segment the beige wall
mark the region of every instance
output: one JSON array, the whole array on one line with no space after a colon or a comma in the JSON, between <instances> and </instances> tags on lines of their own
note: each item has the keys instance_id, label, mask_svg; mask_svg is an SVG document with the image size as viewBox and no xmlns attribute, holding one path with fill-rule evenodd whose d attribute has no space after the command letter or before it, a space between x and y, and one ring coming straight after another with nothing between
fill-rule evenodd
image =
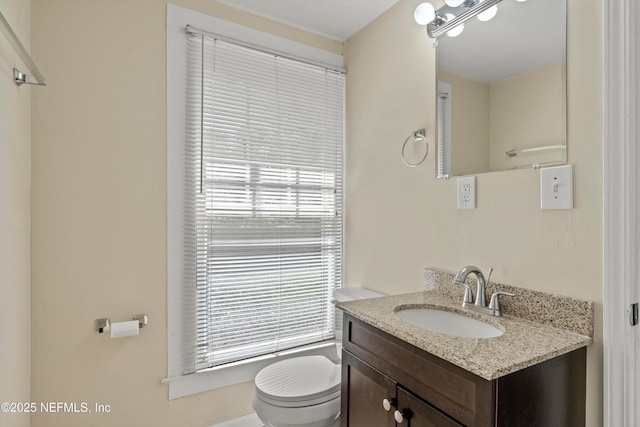
<instances>
[{"instance_id":1,"label":"beige wall","mask_svg":"<svg viewBox=\"0 0 640 427\"><path fill-rule=\"evenodd\" d=\"M478 174L477 210L456 210L456 180L436 180L433 154L421 167L407 168L401 163L400 150L404 138L416 129L425 127L433 145L435 122L435 52L423 29L413 22L413 10L420 0L401 0L395 7L347 42L345 49L347 77L346 277L346 286L365 286L381 292L394 294L420 290L422 270L426 265L454 272L468 264L477 265L486 271L491 266L495 268L492 280L508 282L518 286L592 300L596 303L596 341L588 350L587 426L599 426L602 422L602 167L602 0L568 0L568 106L569 162L574 165L574 209L569 211L540 211L539 206L539 172L530 170Z\"/></svg>"},{"instance_id":2,"label":"beige wall","mask_svg":"<svg viewBox=\"0 0 640 427\"><path fill-rule=\"evenodd\" d=\"M13 49L4 37L0 35L0 402L30 402L31 349L30 250L31 116L31 86L18 87L13 82L13 67L19 68L23 73L26 69ZM30 49L30 0L0 0L0 10L27 49ZM0 426L29 427L30 414L11 414L0 412Z\"/></svg>"},{"instance_id":3,"label":"beige wall","mask_svg":"<svg viewBox=\"0 0 640 427\"><path fill-rule=\"evenodd\" d=\"M566 143L566 97L566 83L565 79L566 67L559 63L539 68L520 75L491 84L490 96L491 116L491 170L504 170L516 166L535 163L554 162L562 162L565 157L565 150L555 150L531 154L522 154L515 157L506 157L505 152L509 150L549 145L557 145Z\"/></svg>"},{"instance_id":4,"label":"beige wall","mask_svg":"<svg viewBox=\"0 0 640 427\"><path fill-rule=\"evenodd\" d=\"M451 84L452 88L451 104L452 126L451 136L452 140L451 149L451 176L457 176L483 172L490 170L490 147L491 141L490 137L491 101L491 88L488 84L460 77L442 72L437 72L437 80Z\"/></svg>"},{"instance_id":5,"label":"beige wall","mask_svg":"<svg viewBox=\"0 0 640 427\"><path fill-rule=\"evenodd\" d=\"M505 170L526 165L565 162L566 151L558 150L521 154L515 157L506 157L505 152L509 150L551 145L566 144L566 67L559 63L538 68L522 74L490 84L479 82L442 72L437 72L437 80L452 84L452 120L451 175L456 176L493 171Z\"/></svg>"},{"instance_id":6,"label":"beige wall","mask_svg":"<svg viewBox=\"0 0 640 427\"><path fill-rule=\"evenodd\" d=\"M148 426L203 427L251 412L252 383L248 383L168 402L167 387L159 383L167 374L166 179L166 0L32 0L33 52L48 80L47 88L33 93L33 219L33 311L32 400L99 403L112 405L110 414L34 414L32 427L115 426ZM242 13L209 0L178 0L173 3L303 42L339 54L343 44ZM94 318L108 317L117 322L140 312L148 313L149 323L137 338L114 340L93 331Z\"/></svg>"}]
</instances>

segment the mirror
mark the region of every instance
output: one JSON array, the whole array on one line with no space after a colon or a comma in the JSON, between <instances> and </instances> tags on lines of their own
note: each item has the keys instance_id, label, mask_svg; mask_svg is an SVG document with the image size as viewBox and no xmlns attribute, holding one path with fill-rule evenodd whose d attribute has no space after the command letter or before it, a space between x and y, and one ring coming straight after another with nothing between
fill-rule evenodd
<instances>
[{"instance_id":1,"label":"mirror","mask_svg":"<svg viewBox=\"0 0 640 427\"><path fill-rule=\"evenodd\" d=\"M462 33L456 37L443 36L436 41L437 91L438 176L442 178L487 172L565 164L567 160L566 131L566 0L503 0L498 5L497 15L490 21L482 22L475 18L468 20Z\"/></svg>"}]
</instances>

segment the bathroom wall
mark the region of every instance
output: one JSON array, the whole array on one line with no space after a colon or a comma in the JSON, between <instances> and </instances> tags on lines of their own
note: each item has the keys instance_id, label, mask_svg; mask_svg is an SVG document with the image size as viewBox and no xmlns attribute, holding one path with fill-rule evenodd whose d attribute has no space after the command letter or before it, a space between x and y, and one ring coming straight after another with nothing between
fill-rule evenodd
<instances>
[{"instance_id":1,"label":"bathroom wall","mask_svg":"<svg viewBox=\"0 0 640 427\"><path fill-rule=\"evenodd\" d=\"M568 0L568 126L569 162L574 165L574 209L567 211L540 211L539 206L539 171L522 170L481 174L477 179L477 210L456 210L456 179L436 180L433 150L435 137L435 52L423 29L413 22L413 10L420 0L401 0L398 4L346 43L345 58L347 68L346 231L346 285L367 287L385 293L413 292L421 289L423 267L430 266L454 272L465 265L474 264L486 271L494 266L493 280L533 289L592 300L596 305L596 339L588 349L587 426L599 426L602 422L602 129L602 11L603 0ZM401 162L400 151L406 135L425 126L433 149L426 162L418 168L408 168Z\"/></svg>"},{"instance_id":2,"label":"bathroom wall","mask_svg":"<svg viewBox=\"0 0 640 427\"><path fill-rule=\"evenodd\" d=\"M565 151L555 150L511 157L504 155L507 150L535 147L545 145L557 145L566 143L566 77L566 67L559 63L541 67L522 74L489 84L468 79L442 72L437 72L437 80L452 84L452 159L451 176L467 175L492 170L505 170L528 164L557 162L565 156Z\"/></svg>"},{"instance_id":3,"label":"bathroom wall","mask_svg":"<svg viewBox=\"0 0 640 427\"><path fill-rule=\"evenodd\" d=\"M32 416L32 427L117 426L204 427L251 412L252 382L171 401L167 397L167 387L159 382L167 375L166 178L166 0L32 0L33 53L49 83L45 90L33 90L33 184L32 205L33 265L32 276L32 401L88 403L92 413L37 413ZM340 54L343 44L231 9L211 0L177 0L173 3ZM141 311L149 315L149 323L136 338L114 340L93 331L94 318L109 317L117 322ZM96 413L94 404L110 405L110 412Z\"/></svg>"},{"instance_id":4,"label":"bathroom wall","mask_svg":"<svg viewBox=\"0 0 640 427\"><path fill-rule=\"evenodd\" d=\"M491 88L488 84L456 76L448 73L437 72L437 80L451 84L452 90L451 102L452 130L451 158L456 160L451 164L451 175L457 176L471 174L490 170L490 138ZM434 137L438 134L433 132Z\"/></svg>"},{"instance_id":5,"label":"bathroom wall","mask_svg":"<svg viewBox=\"0 0 640 427\"><path fill-rule=\"evenodd\" d=\"M30 239L31 134L31 90L41 90L27 86L19 87L13 83L13 67L26 71L19 57L4 36L0 35L0 402L30 402L31 350ZM30 27L30 0L0 0L0 10L27 49L30 49L31 32ZM29 413L5 413L0 410L0 426L27 427L31 424Z\"/></svg>"},{"instance_id":6,"label":"bathroom wall","mask_svg":"<svg viewBox=\"0 0 640 427\"><path fill-rule=\"evenodd\" d=\"M565 144L566 138L566 100L564 94L567 86L565 77L566 67L559 63L541 67L519 75L491 84L491 170L504 170L513 166L536 162L540 163L558 161L565 153L557 150L533 154L521 155L511 158L506 156L505 152L512 149L536 147L536 146Z\"/></svg>"}]
</instances>

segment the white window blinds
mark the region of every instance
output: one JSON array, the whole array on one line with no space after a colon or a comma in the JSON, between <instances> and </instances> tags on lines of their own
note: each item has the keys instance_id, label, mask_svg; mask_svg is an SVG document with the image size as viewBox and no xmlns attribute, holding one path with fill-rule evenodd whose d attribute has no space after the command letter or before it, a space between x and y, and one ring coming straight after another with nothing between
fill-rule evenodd
<instances>
[{"instance_id":1,"label":"white window blinds","mask_svg":"<svg viewBox=\"0 0 640 427\"><path fill-rule=\"evenodd\" d=\"M437 83L437 173L437 178L448 178L451 173L451 133L452 95L451 84L439 81Z\"/></svg>"},{"instance_id":2,"label":"white window blinds","mask_svg":"<svg viewBox=\"0 0 640 427\"><path fill-rule=\"evenodd\" d=\"M187 107L185 243L185 338L184 371L190 372L328 339L334 337L334 310L331 301L332 290L342 285L342 196L344 77L341 73L205 36L188 35L187 62Z\"/></svg>"}]
</instances>

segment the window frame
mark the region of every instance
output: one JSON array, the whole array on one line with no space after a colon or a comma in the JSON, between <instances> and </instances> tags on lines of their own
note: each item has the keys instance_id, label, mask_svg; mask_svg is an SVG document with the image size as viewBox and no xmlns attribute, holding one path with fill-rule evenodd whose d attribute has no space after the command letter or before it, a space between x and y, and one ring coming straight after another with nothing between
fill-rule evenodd
<instances>
[{"instance_id":1,"label":"window frame","mask_svg":"<svg viewBox=\"0 0 640 427\"><path fill-rule=\"evenodd\" d=\"M169 385L169 400L253 380L259 370L277 360L301 355L322 354L332 359L336 357L335 342L332 340L217 367L183 376L182 350L184 337L183 312L183 255L184 251L183 232L184 164L185 160L183 146L186 118L186 97L183 85L175 82L186 82L186 71L182 61L186 53L186 26L190 25L247 43L263 46L298 57L340 68L344 65L342 56L287 39L167 3L167 181L167 299L168 375L162 382Z\"/></svg>"}]
</instances>

